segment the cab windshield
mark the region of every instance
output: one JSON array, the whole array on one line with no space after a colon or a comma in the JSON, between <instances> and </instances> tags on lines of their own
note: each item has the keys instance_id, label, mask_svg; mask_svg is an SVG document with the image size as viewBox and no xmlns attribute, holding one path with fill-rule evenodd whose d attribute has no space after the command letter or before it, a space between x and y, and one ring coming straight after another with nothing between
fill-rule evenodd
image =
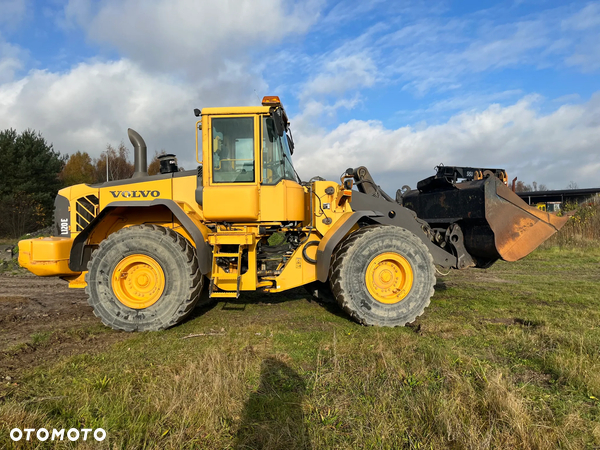
<instances>
[{"instance_id":1,"label":"cab windshield","mask_svg":"<svg viewBox=\"0 0 600 450\"><path fill-rule=\"evenodd\" d=\"M296 176L291 162L291 154L288 143L288 138L285 132L282 137L277 134L272 117L263 117L263 184L268 185L273 185L284 179L295 181L299 181Z\"/></svg>"}]
</instances>

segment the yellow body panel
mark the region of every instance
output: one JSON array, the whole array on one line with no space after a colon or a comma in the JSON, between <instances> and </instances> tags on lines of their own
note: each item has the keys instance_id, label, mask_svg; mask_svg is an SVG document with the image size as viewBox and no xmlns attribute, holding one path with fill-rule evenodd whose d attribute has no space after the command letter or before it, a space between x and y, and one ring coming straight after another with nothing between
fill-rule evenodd
<instances>
[{"instance_id":1,"label":"yellow body panel","mask_svg":"<svg viewBox=\"0 0 600 450\"><path fill-rule=\"evenodd\" d=\"M340 189L340 185L331 181L316 181L314 184L313 209L315 216L315 225L318 231L324 236L336 223L340 219L347 213L353 211L348 201L340 206L337 202L339 197L338 193ZM333 194L328 194L324 191L331 186L334 190ZM329 222L327 219L331 219Z\"/></svg>"},{"instance_id":2,"label":"yellow body panel","mask_svg":"<svg viewBox=\"0 0 600 450\"><path fill-rule=\"evenodd\" d=\"M259 190L257 185L229 185L205 187L203 193L203 204L204 216L207 220L218 221L251 222L258 220L259 216Z\"/></svg>"},{"instance_id":3,"label":"yellow body panel","mask_svg":"<svg viewBox=\"0 0 600 450\"><path fill-rule=\"evenodd\" d=\"M271 186L261 186L260 193L260 217L261 221L274 221L278 222L297 221L303 221L308 220L310 216L305 212L305 189L296 182L288 180L282 180L277 185Z\"/></svg>"},{"instance_id":4,"label":"yellow body panel","mask_svg":"<svg viewBox=\"0 0 600 450\"><path fill-rule=\"evenodd\" d=\"M173 228L172 214L166 207L162 206L153 207L129 209L125 207L117 208L108 214L97 226L92 232L88 239L88 244L99 244L111 234L125 227L146 223L153 223L163 225L167 224Z\"/></svg>"},{"instance_id":5,"label":"yellow body panel","mask_svg":"<svg viewBox=\"0 0 600 450\"><path fill-rule=\"evenodd\" d=\"M102 210L109 204L115 202L119 202L151 201L157 199L172 199L172 179L159 179L144 181L137 183L129 183L118 186L113 186L103 187L99 189L100 199L99 209Z\"/></svg>"},{"instance_id":6,"label":"yellow body panel","mask_svg":"<svg viewBox=\"0 0 600 450\"><path fill-rule=\"evenodd\" d=\"M289 259L283 270L279 276L273 278L274 284L272 288L266 288L266 292L280 292L310 283L317 280L316 264L309 263L303 258L302 253L303 248L311 241L318 241L318 239L311 239L304 244L298 247ZM316 260L316 255L317 245L312 245L306 250L307 256Z\"/></svg>"},{"instance_id":7,"label":"yellow body panel","mask_svg":"<svg viewBox=\"0 0 600 450\"><path fill-rule=\"evenodd\" d=\"M70 276L79 275L79 273L71 271L68 266L73 239L69 238L54 237L46 238L29 239L19 241L19 264L38 276Z\"/></svg>"},{"instance_id":8,"label":"yellow body panel","mask_svg":"<svg viewBox=\"0 0 600 450\"><path fill-rule=\"evenodd\" d=\"M204 221L204 216L202 208L197 203L195 197L195 192L197 185L198 176L187 176L183 177L172 178L172 197L185 212L199 222Z\"/></svg>"},{"instance_id":9,"label":"yellow body panel","mask_svg":"<svg viewBox=\"0 0 600 450\"><path fill-rule=\"evenodd\" d=\"M88 285L85 281L85 276L88 272L86 271L77 275L61 277L63 279L69 282L69 288L84 288Z\"/></svg>"},{"instance_id":10,"label":"yellow body panel","mask_svg":"<svg viewBox=\"0 0 600 450\"><path fill-rule=\"evenodd\" d=\"M65 188L59 191L58 194L66 198L75 200L86 196L94 195L99 198L99 191L97 188L93 188L85 184L81 184ZM69 229L71 237L75 237L78 232L76 225L78 216L77 209L76 207L69 207L70 224ZM98 207L94 213L94 217L100 209ZM76 206L74 200L72 206ZM88 222L82 221L85 225Z\"/></svg>"}]
</instances>

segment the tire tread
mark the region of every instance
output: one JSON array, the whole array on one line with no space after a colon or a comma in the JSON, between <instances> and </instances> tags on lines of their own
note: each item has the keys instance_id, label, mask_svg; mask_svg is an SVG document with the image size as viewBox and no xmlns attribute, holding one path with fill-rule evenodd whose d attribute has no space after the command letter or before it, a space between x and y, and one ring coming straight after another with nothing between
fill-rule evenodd
<instances>
[{"instance_id":1,"label":"tire tread","mask_svg":"<svg viewBox=\"0 0 600 450\"><path fill-rule=\"evenodd\" d=\"M333 294L341 308L351 317L360 324L370 326L389 326L383 321L372 320L368 321L363 317L354 309L350 305L348 293L344 290L342 282L348 259L348 254L358 240L365 239L369 239L369 235L382 228L391 226L387 225L368 225L357 230L340 243L333 253L329 277ZM434 295L435 274L432 270L428 281L429 287L427 298L422 307L413 314L403 325L414 322L418 316L422 315L426 307L429 306L431 297ZM413 233L403 228L393 227L398 231L405 235L414 245L421 246L425 249L430 266L434 268L434 261L426 246Z\"/></svg>"},{"instance_id":2,"label":"tire tread","mask_svg":"<svg viewBox=\"0 0 600 450\"><path fill-rule=\"evenodd\" d=\"M198 265L196 250L186 238L173 230L162 226L151 224L143 224L124 228L110 235L100 243L98 247L92 254L87 266L88 271L85 276L86 286L85 291L88 296L88 302L93 309L94 315L100 318L105 325L117 330L130 332L135 331L158 331L174 326L190 314L198 302L203 285L203 277ZM175 314L166 322L141 328L137 323L117 325L109 320L97 311L96 304L99 300L93 298L89 284L89 274L95 258L102 254L104 249L113 241L126 233L130 233L132 230L152 232L158 235L157 239L167 239L177 246L185 256L187 264L179 273L186 274L189 285L189 294L181 303Z\"/></svg>"}]
</instances>

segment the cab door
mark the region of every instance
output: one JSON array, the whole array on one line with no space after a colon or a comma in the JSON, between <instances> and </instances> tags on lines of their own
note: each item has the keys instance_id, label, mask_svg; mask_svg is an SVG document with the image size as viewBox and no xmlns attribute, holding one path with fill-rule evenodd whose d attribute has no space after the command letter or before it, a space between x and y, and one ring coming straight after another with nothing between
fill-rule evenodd
<instances>
[{"instance_id":1,"label":"cab door","mask_svg":"<svg viewBox=\"0 0 600 450\"><path fill-rule=\"evenodd\" d=\"M283 135L279 136L272 117L266 115L261 117L262 123L262 132L261 136L262 150L262 180L260 198L261 221L285 222L309 220L311 212L307 211L305 207L305 190L298 182L291 160L291 151L289 146L287 134L283 131Z\"/></svg>"},{"instance_id":2,"label":"cab door","mask_svg":"<svg viewBox=\"0 0 600 450\"><path fill-rule=\"evenodd\" d=\"M210 221L253 222L259 219L259 194L260 172L258 164L260 160L259 147L259 124L258 117L254 115L240 116L212 116L208 118L208 153L208 161L205 157L202 200L204 217Z\"/></svg>"}]
</instances>

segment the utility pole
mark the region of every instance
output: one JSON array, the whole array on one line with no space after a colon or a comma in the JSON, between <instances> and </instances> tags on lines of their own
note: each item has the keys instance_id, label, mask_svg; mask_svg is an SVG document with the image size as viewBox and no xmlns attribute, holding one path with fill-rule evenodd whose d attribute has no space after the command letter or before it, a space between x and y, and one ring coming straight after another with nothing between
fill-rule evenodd
<instances>
[{"instance_id":1,"label":"utility pole","mask_svg":"<svg viewBox=\"0 0 600 450\"><path fill-rule=\"evenodd\" d=\"M109 175L108 158L108 150L106 153L106 180L108 183L109 179Z\"/></svg>"}]
</instances>

